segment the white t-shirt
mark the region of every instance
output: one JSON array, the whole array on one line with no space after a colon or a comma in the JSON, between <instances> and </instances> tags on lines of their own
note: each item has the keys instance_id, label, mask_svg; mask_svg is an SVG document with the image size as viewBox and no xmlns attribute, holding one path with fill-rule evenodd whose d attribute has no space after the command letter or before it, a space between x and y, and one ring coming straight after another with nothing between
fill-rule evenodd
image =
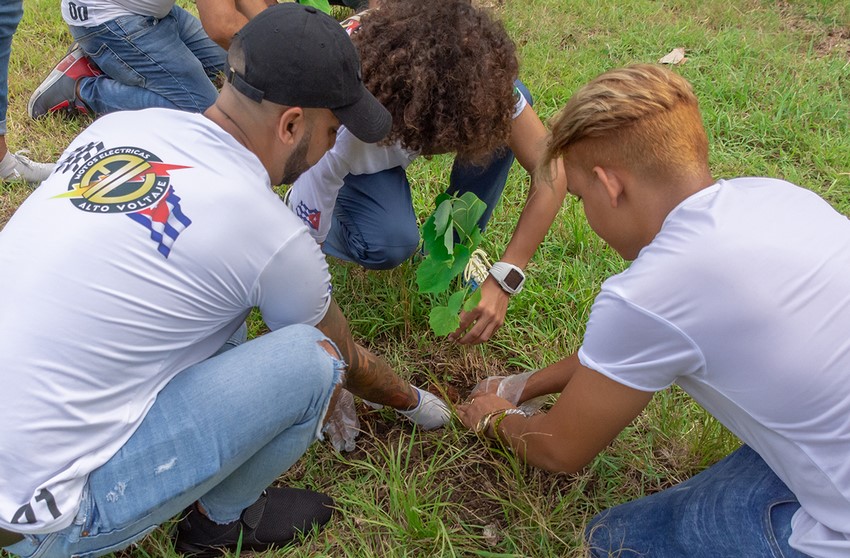
<instances>
[{"instance_id":1,"label":"white t-shirt","mask_svg":"<svg viewBox=\"0 0 850 558\"><path fill-rule=\"evenodd\" d=\"M62 156L55 172L24 202L0 234L0 340L2 400L0 407L0 528L16 532L47 533L66 527L75 516L87 475L114 455L138 427L161 389L180 371L211 356L243 322L252 307L257 306L271 330L297 323L315 325L325 316L330 300L330 278L325 259L303 225L271 189L268 175L258 158L203 115L162 109L104 115L76 138Z\"/></svg>"},{"instance_id":2,"label":"white t-shirt","mask_svg":"<svg viewBox=\"0 0 850 558\"><path fill-rule=\"evenodd\" d=\"M332 225L333 212L337 197L347 175L373 174L396 167L406 168L419 155L404 148L398 143L387 145L371 144L363 142L355 137L344 126L339 129L335 145L322 157L318 163L302 174L292 186L288 194L288 205L305 223L316 241L320 243L325 241ZM516 90L517 99L513 117L517 118L529 103L520 91Z\"/></svg>"},{"instance_id":3,"label":"white t-shirt","mask_svg":"<svg viewBox=\"0 0 850 558\"><path fill-rule=\"evenodd\" d=\"M607 280L594 304L579 357L582 364L635 389L655 392L675 383L756 451L798 497L802 507L793 518L792 546L813 557L850 557L850 248L850 221L813 193L783 181L763 178L741 178L718 183L688 198L670 213L658 235L624 272Z\"/></svg>"},{"instance_id":4,"label":"white t-shirt","mask_svg":"<svg viewBox=\"0 0 850 558\"><path fill-rule=\"evenodd\" d=\"M151 16L162 19L169 13L175 4L175 0L61 0L61 10L63 18L68 25L83 27L93 27L126 15L134 15Z\"/></svg>"}]
</instances>

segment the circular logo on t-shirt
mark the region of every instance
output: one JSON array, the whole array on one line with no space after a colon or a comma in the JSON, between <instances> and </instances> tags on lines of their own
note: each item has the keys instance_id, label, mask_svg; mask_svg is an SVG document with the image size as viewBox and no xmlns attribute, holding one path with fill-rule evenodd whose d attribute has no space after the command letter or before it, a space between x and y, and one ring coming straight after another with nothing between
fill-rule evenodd
<instances>
[{"instance_id":1,"label":"circular logo on t-shirt","mask_svg":"<svg viewBox=\"0 0 850 558\"><path fill-rule=\"evenodd\" d=\"M56 197L71 198L75 206L83 211L95 213L128 213L137 212L153 206L168 193L170 183L169 170L184 168L184 166L166 164L157 156L144 149L126 146L101 150L92 157L74 173L69 183L69 192Z\"/></svg>"}]
</instances>

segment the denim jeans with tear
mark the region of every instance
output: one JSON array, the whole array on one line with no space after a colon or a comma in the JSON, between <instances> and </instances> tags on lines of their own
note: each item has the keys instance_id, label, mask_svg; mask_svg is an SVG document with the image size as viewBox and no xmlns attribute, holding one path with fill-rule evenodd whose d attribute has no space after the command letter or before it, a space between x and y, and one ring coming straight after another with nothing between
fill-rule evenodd
<instances>
[{"instance_id":1,"label":"denim jeans with tear","mask_svg":"<svg viewBox=\"0 0 850 558\"><path fill-rule=\"evenodd\" d=\"M680 484L660 492L604 511L591 520L585 532L591 556L595 558L609 557L626 558L648 557L657 558L687 557L692 558L804 558L804 554L790 547L788 540L791 534L791 518L801 506L795 496L755 451L745 445L708 469Z\"/></svg>"},{"instance_id":2,"label":"denim jeans with tear","mask_svg":"<svg viewBox=\"0 0 850 558\"><path fill-rule=\"evenodd\" d=\"M343 362L331 355L320 343L327 338L318 330L307 325L293 325L225 350L179 373L160 393L138 430L114 457L90 474L75 522L64 530L46 535L29 536L5 550L24 558L81 556L86 558L102 555L127 547L199 499L211 518L220 523L232 522L281 474L299 459L318 435L333 390L342 379Z\"/></svg>"},{"instance_id":3,"label":"denim jeans with tear","mask_svg":"<svg viewBox=\"0 0 850 558\"><path fill-rule=\"evenodd\" d=\"M79 83L79 97L93 112L99 115L121 110L136 110L155 107L176 109L192 112L202 112L214 103L218 92L210 79L225 69L226 51L209 38L198 19L177 5L164 18L158 19L152 16L130 15L120 17L100 25L89 27L69 26L72 37L105 74L101 76L82 78Z\"/></svg>"}]
</instances>

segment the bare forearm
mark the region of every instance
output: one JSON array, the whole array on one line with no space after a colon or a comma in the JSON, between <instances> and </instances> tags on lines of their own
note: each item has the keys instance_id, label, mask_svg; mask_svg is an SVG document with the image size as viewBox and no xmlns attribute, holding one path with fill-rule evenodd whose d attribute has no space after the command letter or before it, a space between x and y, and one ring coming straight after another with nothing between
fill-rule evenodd
<instances>
[{"instance_id":1,"label":"bare forearm","mask_svg":"<svg viewBox=\"0 0 850 558\"><path fill-rule=\"evenodd\" d=\"M265 9L277 3L277 0L237 0L237 8L247 19L251 19Z\"/></svg>"},{"instance_id":2,"label":"bare forearm","mask_svg":"<svg viewBox=\"0 0 850 558\"><path fill-rule=\"evenodd\" d=\"M592 459L593 455L567 454L562 447L569 444L569 440L565 440L550 431L547 424L552 419L548 415L543 414L526 418L520 415L513 415L507 416L500 422L498 437L512 449L515 454L528 464L552 472L574 473L582 469Z\"/></svg>"},{"instance_id":3,"label":"bare forearm","mask_svg":"<svg viewBox=\"0 0 850 558\"><path fill-rule=\"evenodd\" d=\"M576 359L575 369L569 371L567 366L562 367L562 375L547 378L547 374L541 375L540 385L565 381L565 386L554 406L546 413L527 417L514 411L510 415L503 411L514 408L511 402L492 393L473 396L469 402L456 407L457 414L466 426L492 438L498 437L529 464L551 471L575 472L581 469L601 451L642 411L652 398L652 392L641 391L619 383L593 370L582 366ZM561 362L567 365L571 357Z\"/></svg>"},{"instance_id":4,"label":"bare forearm","mask_svg":"<svg viewBox=\"0 0 850 558\"><path fill-rule=\"evenodd\" d=\"M274 0L196 0L199 16L205 31L210 38L225 49L229 48L233 37L247 22L269 6L278 3Z\"/></svg>"},{"instance_id":5,"label":"bare forearm","mask_svg":"<svg viewBox=\"0 0 850 558\"><path fill-rule=\"evenodd\" d=\"M347 371L345 379L345 387L355 395L373 402L404 410L412 408L417 404L418 396L409 383L396 374L385 360L359 345L353 340L346 320L335 301L332 301L325 317L317 327L337 345L347 365Z\"/></svg>"},{"instance_id":6,"label":"bare forearm","mask_svg":"<svg viewBox=\"0 0 850 558\"><path fill-rule=\"evenodd\" d=\"M201 22L207 35L222 48L228 49L233 37L247 22L248 18L240 12L234 2L223 2L219 0L195 0Z\"/></svg>"},{"instance_id":7,"label":"bare forearm","mask_svg":"<svg viewBox=\"0 0 850 558\"><path fill-rule=\"evenodd\" d=\"M491 439L499 439L517 455L529 464L549 471L562 472L574 472L583 467L593 456L577 450L576 440L572 436L564 435L565 425L561 423L556 413L539 414L525 417L507 400L497 395L485 393L473 396L469 402L456 406L457 415L466 426ZM561 405L560 398L554 409Z\"/></svg>"},{"instance_id":8,"label":"bare forearm","mask_svg":"<svg viewBox=\"0 0 850 558\"><path fill-rule=\"evenodd\" d=\"M577 356L575 353L570 356L538 371L529 377L521 395L519 401L523 402L538 396L562 392L573 375L579 363Z\"/></svg>"},{"instance_id":9,"label":"bare forearm","mask_svg":"<svg viewBox=\"0 0 850 558\"><path fill-rule=\"evenodd\" d=\"M615 438L648 404L652 397L653 393L633 389L581 365L576 358L574 367L560 396L548 413L529 417L513 415L505 417L499 424L498 436L507 443L529 464L551 471L576 472L585 466Z\"/></svg>"},{"instance_id":10,"label":"bare forearm","mask_svg":"<svg viewBox=\"0 0 850 558\"><path fill-rule=\"evenodd\" d=\"M359 345L356 345L356 355L350 363L346 380L346 388L356 395L369 401L386 405L398 409L407 410L417 406L418 396L409 383L395 373L385 360Z\"/></svg>"},{"instance_id":11,"label":"bare forearm","mask_svg":"<svg viewBox=\"0 0 850 558\"><path fill-rule=\"evenodd\" d=\"M519 116L514 120L509 145L520 164L531 176L531 184L526 202L513 235L501 259L524 268L550 228L567 194L566 177L560 159L552 164L552 169L542 169L538 168L546 148L547 136L546 129L531 107L527 106Z\"/></svg>"}]
</instances>

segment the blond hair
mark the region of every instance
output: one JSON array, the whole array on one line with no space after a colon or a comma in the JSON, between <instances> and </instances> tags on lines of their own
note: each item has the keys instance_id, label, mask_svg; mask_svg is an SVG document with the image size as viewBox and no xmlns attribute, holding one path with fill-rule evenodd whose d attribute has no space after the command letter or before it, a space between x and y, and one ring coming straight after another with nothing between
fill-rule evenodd
<instances>
[{"instance_id":1,"label":"blond hair","mask_svg":"<svg viewBox=\"0 0 850 558\"><path fill-rule=\"evenodd\" d=\"M673 72L657 65L639 64L605 72L578 90L551 123L550 141L542 162L543 168L549 168L554 160L564 156L570 147L585 139L602 138L593 148L599 156L618 161L636 170L654 174L674 177L697 176L708 171L708 140L701 120L697 99L689 82Z\"/></svg>"}]
</instances>

